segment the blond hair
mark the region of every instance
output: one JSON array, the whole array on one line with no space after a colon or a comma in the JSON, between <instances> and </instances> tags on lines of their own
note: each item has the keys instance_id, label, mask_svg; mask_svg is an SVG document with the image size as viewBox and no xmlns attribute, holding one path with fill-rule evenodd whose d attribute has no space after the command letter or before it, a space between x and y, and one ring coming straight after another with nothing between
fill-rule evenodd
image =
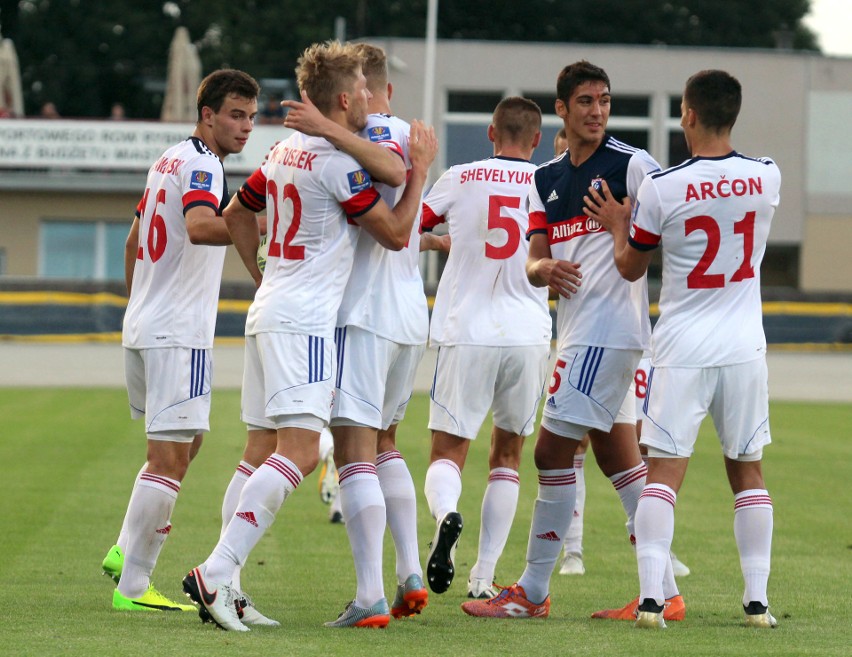
<instances>
[{"instance_id":1,"label":"blond hair","mask_svg":"<svg viewBox=\"0 0 852 657\"><path fill-rule=\"evenodd\" d=\"M372 92L377 91L384 92L387 87L389 74L387 56L384 50L379 47L364 43L358 43L353 46L362 58L362 69L367 81L368 89Z\"/></svg>"},{"instance_id":2,"label":"blond hair","mask_svg":"<svg viewBox=\"0 0 852 657\"><path fill-rule=\"evenodd\" d=\"M324 114L334 109L335 99L340 93L351 91L362 67L362 57L351 44L342 44L338 41L328 41L324 43L316 43L307 48L298 60L296 75L300 90L306 92L310 99Z\"/></svg>"}]
</instances>

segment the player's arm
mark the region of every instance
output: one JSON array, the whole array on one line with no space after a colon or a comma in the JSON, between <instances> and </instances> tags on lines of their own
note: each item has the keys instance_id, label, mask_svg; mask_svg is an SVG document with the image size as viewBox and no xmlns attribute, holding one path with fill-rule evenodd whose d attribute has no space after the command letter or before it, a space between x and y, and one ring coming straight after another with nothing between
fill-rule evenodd
<instances>
[{"instance_id":1,"label":"player's arm","mask_svg":"<svg viewBox=\"0 0 852 657\"><path fill-rule=\"evenodd\" d=\"M544 287L548 286L566 298L570 298L581 284L580 263L573 263L553 258L546 233L531 233L530 238L530 246L526 266L527 279L535 287Z\"/></svg>"},{"instance_id":2,"label":"player's arm","mask_svg":"<svg viewBox=\"0 0 852 657\"><path fill-rule=\"evenodd\" d=\"M451 238L449 234L437 235L431 232L422 232L420 239L420 251L441 251L446 253L450 253L451 243Z\"/></svg>"},{"instance_id":3,"label":"player's arm","mask_svg":"<svg viewBox=\"0 0 852 657\"><path fill-rule=\"evenodd\" d=\"M337 148L354 158L370 175L373 180L396 187L404 183L406 178L406 168L402 157L389 149L364 139L323 115L310 100L303 90L302 102L291 100L282 101L282 105L290 110L284 120L284 126L305 134L324 138Z\"/></svg>"},{"instance_id":4,"label":"player's arm","mask_svg":"<svg viewBox=\"0 0 852 657\"><path fill-rule=\"evenodd\" d=\"M193 206L185 212L185 218L188 235L191 243L197 245L210 245L219 246L228 245L232 243L227 227L215 209L206 204Z\"/></svg>"},{"instance_id":5,"label":"player's arm","mask_svg":"<svg viewBox=\"0 0 852 657\"><path fill-rule=\"evenodd\" d=\"M223 212L223 218L233 243L243 263L257 286L259 286L262 279L262 274L257 263L257 251L259 246L261 231L255 211L243 205L239 194L235 194Z\"/></svg>"},{"instance_id":6,"label":"player's arm","mask_svg":"<svg viewBox=\"0 0 852 657\"><path fill-rule=\"evenodd\" d=\"M139 227L140 221L137 215L133 220L125 245L124 258L126 287L129 298L131 292L133 275L139 246Z\"/></svg>"},{"instance_id":7,"label":"player's arm","mask_svg":"<svg viewBox=\"0 0 852 657\"><path fill-rule=\"evenodd\" d=\"M603 180L600 192L589 186L589 192L584 198L585 206L584 211L587 216L596 220L612 234L614 245L613 249L615 262L617 268L622 277L630 281L636 281L646 273L652 257L652 251L635 249L628 241L631 216L631 204L629 198L625 198L620 202L614 198L609 189L607 183Z\"/></svg>"},{"instance_id":8,"label":"player's arm","mask_svg":"<svg viewBox=\"0 0 852 657\"><path fill-rule=\"evenodd\" d=\"M405 247L410 237L413 223L421 203L422 194L430 166L437 152L437 141L433 128L425 126L422 122L413 121L411 125L409 152L412 168L403 194L395 206L391 209L381 200L363 214L355 218L358 224L384 247L393 250L400 250Z\"/></svg>"}]
</instances>

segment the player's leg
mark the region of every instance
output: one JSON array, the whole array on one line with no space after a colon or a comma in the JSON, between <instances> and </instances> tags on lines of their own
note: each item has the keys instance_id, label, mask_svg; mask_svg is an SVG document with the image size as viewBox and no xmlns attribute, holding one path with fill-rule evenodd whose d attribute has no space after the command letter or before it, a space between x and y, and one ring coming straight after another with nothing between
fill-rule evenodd
<instances>
[{"instance_id":1,"label":"player's leg","mask_svg":"<svg viewBox=\"0 0 852 657\"><path fill-rule=\"evenodd\" d=\"M647 420L643 423L642 444L648 449L648 473L645 487L638 502L635 522L636 550L640 583L639 603L637 624L642 627L658 627L675 604L668 587L674 586L674 577L669 575L671 566L670 549L674 531L674 512L678 492L683 481L700 425L709 407L716 384L712 372L696 368L656 368L652 373L648 383L646 408Z\"/></svg>"},{"instance_id":2,"label":"player's leg","mask_svg":"<svg viewBox=\"0 0 852 657\"><path fill-rule=\"evenodd\" d=\"M500 364L495 382L492 406L494 423L489 460L489 477L482 504L478 556L470 574L468 596L476 598L492 598L497 592L492 586L497 562L505 546L515 515L520 487L519 470L524 438L532 433L541 397L548 364L549 345L509 347L500 349Z\"/></svg>"},{"instance_id":3,"label":"player's leg","mask_svg":"<svg viewBox=\"0 0 852 657\"><path fill-rule=\"evenodd\" d=\"M734 532L740 557L740 563L745 585L742 599L747 626L773 628L778 624L768 609L767 585L770 572L773 525L773 505L762 474L762 448L771 442L768 418L768 390L765 358L750 362L721 368L718 392L710 408L723 449L727 474L734 496Z\"/></svg>"},{"instance_id":4,"label":"player's leg","mask_svg":"<svg viewBox=\"0 0 852 657\"><path fill-rule=\"evenodd\" d=\"M436 529L427 558L427 582L434 592L443 593L450 587L455 574L454 553L463 525L463 519L457 508L462 489L461 474L469 448L469 441L475 438L491 406L495 381L499 367L499 348L462 345L439 348L433 386L431 392L429 428L432 432L432 445L429 467L426 474L424 490L430 512L436 523Z\"/></svg>"},{"instance_id":5,"label":"player's leg","mask_svg":"<svg viewBox=\"0 0 852 657\"><path fill-rule=\"evenodd\" d=\"M247 357L245 367L242 418L248 425L261 426L271 421L277 429L276 451L254 472L244 486L234 516L207 561L206 573L194 568L191 574L195 576L202 603L217 623L227 629L242 631L247 629L223 602L237 596L231 585L236 567L245 564L247 557L271 524L285 500L317 465L319 434L328 421L333 391L334 360L331 342L311 336L292 334L262 334L246 338ZM265 389L281 391L268 397ZM315 376L318 371L326 374L325 378Z\"/></svg>"},{"instance_id":6,"label":"player's leg","mask_svg":"<svg viewBox=\"0 0 852 657\"><path fill-rule=\"evenodd\" d=\"M582 556L583 552L582 541L583 543L584 512L586 492L585 481L585 460L590 438L586 434L575 452L574 463L576 482L576 497L575 508L572 521L563 544L563 556L560 564L559 575L584 575L585 569Z\"/></svg>"},{"instance_id":7,"label":"player's leg","mask_svg":"<svg viewBox=\"0 0 852 657\"><path fill-rule=\"evenodd\" d=\"M390 613L396 618L419 614L428 603L428 593L423 582L423 573L419 558L419 549L417 533L416 491L408 466L396 446L396 431L398 424L394 423L386 429L378 432L377 447L377 472L385 501L387 522L395 545L397 589Z\"/></svg>"}]
</instances>

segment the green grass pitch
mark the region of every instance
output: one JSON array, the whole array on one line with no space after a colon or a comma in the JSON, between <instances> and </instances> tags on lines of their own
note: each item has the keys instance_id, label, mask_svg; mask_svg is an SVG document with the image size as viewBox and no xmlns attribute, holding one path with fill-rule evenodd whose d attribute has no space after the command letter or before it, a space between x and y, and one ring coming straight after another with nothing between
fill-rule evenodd
<instances>
[{"instance_id":1,"label":"green grass pitch","mask_svg":"<svg viewBox=\"0 0 852 657\"><path fill-rule=\"evenodd\" d=\"M687 602L687 620L661 633L635 631L629 622L591 621L593 610L625 604L638 590L635 561L624 531L624 518L617 496L590 458L586 468L585 577L553 577L551 617L544 621L498 621L468 618L460 611L468 572L476 557L481 497L487 477L487 426L470 451L460 508L466 523L457 554L457 579L445 595L433 595L423 615L393 623L384 631L327 629L321 623L336 617L354 593L354 573L344 527L331 525L317 494L317 474L312 474L286 503L275 524L251 556L242 580L262 611L282 622L282 628L259 628L244 636L226 633L200 623L195 614L115 612L110 608L112 581L100 575L100 561L119 531L132 480L145 458L142 424L129 421L124 391L96 389L0 389L0 461L3 465L0 546L0 653L8 655L164 656L227 655L387 655L396 656L489 655L716 656L849 655L852 644L849 607L852 582L852 531L849 485L851 405L772 404L771 424L774 442L765 452L765 474L776 512L770 602L780 625L774 632L741 628L741 578L732 531L733 507L712 425L706 423L678 502L674 550L693 572L678 582ZM173 529L154 574L154 582L166 595L181 599L180 578L209 554L219 534L221 497L242 452L245 431L239 420L239 392L216 390L213 399L212 431L188 474L173 517ZM422 493L429 448L427 396L415 396L399 434L400 447L410 466L418 493L420 540L423 560L434 529ZM520 504L509 542L497 570L497 582L508 585L521 574L536 484L531 437L525 449ZM393 548L388 539L385 552L385 591L393 595Z\"/></svg>"}]
</instances>

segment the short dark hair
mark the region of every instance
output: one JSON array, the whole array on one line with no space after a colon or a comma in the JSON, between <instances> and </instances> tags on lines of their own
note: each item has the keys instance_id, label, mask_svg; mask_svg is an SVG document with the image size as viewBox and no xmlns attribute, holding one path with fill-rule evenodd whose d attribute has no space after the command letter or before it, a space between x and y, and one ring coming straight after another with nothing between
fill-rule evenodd
<instances>
[{"instance_id":1,"label":"short dark hair","mask_svg":"<svg viewBox=\"0 0 852 657\"><path fill-rule=\"evenodd\" d=\"M609 77L603 69L585 60L581 60L563 68L559 74L557 80L557 99L561 100L567 105L571 96L576 88L585 82L594 81L604 82L608 88L611 88Z\"/></svg>"},{"instance_id":2,"label":"short dark hair","mask_svg":"<svg viewBox=\"0 0 852 657\"><path fill-rule=\"evenodd\" d=\"M498 103L493 114L492 122L496 131L507 140L514 143L532 141L541 128L541 111L539 106L531 99L515 96L505 98Z\"/></svg>"},{"instance_id":3,"label":"short dark hair","mask_svg":"<svg viewBox=\"0 0 852 657\"><path fill-rule=\"evenodd\" d=\"M740 82L734 77L725 71L719 70L702 70L690 77L686 83L683 98L686 107L695 111L699 121L704 127L718 131L729 130L733 127L740 111L742 100L742 90Z\"/></svg>"},{"instance_id":4,"label":"short dark hair","mask_svg":"<svg viewBox=\"0 0 852 657\"><path fill-rule=\"evenodd\" d=\"M220 69L206 76L200 84L197 93L197 120L201 122L203 106L209 107L217 114L228 96L235 95L241 98L255 99L259 96L260 88L256 80L245 72L234 69Z\"/></svg>"}]
</instances>

